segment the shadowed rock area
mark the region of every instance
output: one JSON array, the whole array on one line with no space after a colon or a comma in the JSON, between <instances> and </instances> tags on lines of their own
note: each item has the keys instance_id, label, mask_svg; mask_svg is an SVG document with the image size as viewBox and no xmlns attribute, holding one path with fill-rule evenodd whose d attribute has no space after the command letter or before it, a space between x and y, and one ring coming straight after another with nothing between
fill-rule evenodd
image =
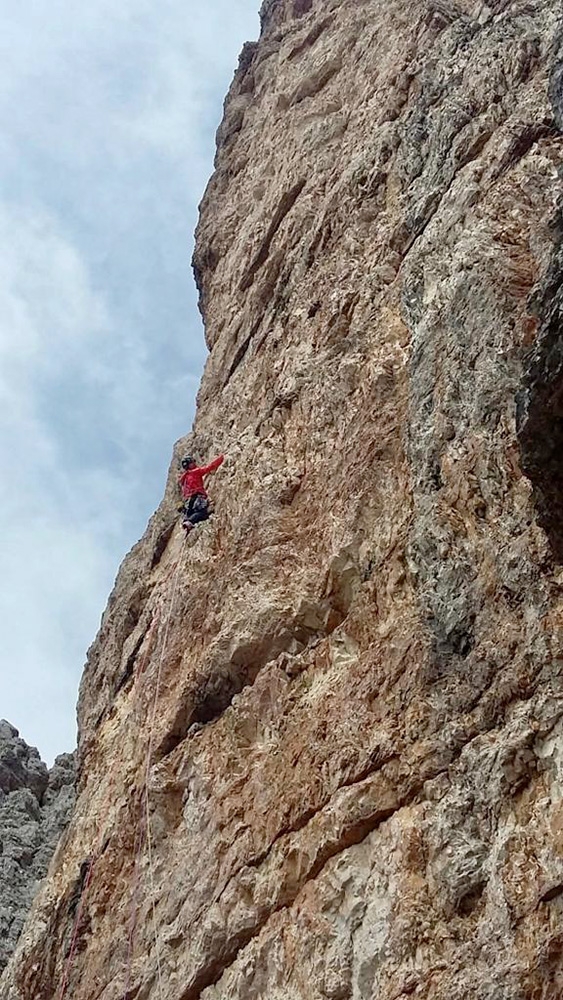
<instances>
[{"instance_id":1,"label":"shadowed rock area","mask_svg":"<svg viewBox=\"0 0 563 1000\"><path fill-rule=\"evenodd\" d=\"M563 643L561 248L562 26L560 0L266 0L260 40L244 47L219 127L215 171L202 201L194 263L209 352L192 433L176 445L162 504L121 568L82 679L79 702L79 794L73 818L0 984L2 1000L417 1000L556 1000L563 995ZM186 451L202 461L227 454L211 485L216 514L184 541L176 514L178 460Z\"/></svg>"},{"instance_id":2,"label":"shadowed rock area","mask_svg":"<svg viewBox=\"0 0 563 1000\"><path fill-rule=\"evenodd\" d=\"M13 726L4 720L0 720L0 969L3 969L13 950L40 880L45 876L58 840L68 824L74 802L74 755L68 754L59 756L50 771L42 761L37 750L27 745Z\"/></svg>"}]
</instances>

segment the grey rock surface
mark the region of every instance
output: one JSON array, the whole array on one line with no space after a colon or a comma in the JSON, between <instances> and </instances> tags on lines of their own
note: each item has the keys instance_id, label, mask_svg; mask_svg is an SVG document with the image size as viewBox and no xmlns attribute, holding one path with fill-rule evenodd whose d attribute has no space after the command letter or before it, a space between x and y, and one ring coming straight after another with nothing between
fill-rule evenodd
<instances>
[{"instance_id":1,"label":"grey rock surface","mask_svg":"<svg viewBox=\"0 0 563 1000\"><path fill-rule=\"evenodd\" d=\"M27 745L16 728L4 720L0 720L0 971L4 968L15 946L39 883L46 873L56 845L70 818L75 799L74 786L75 773L74 754L59 755L50 772L36 749Z\"/></svg>"}]
</instances>

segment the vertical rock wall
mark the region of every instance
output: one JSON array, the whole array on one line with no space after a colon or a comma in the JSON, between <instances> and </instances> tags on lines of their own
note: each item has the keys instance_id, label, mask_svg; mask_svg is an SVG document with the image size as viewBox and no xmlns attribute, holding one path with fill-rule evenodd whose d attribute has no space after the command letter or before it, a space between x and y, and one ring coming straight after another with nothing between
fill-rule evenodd
<instances>
[{"instance_id":1,"label":"vertical rock wall","mask_svg":"<svg viewBox=\"0 0 563 1000\"><path fill-rule=\"evenodd\" d=\"M561 498L562 383L560 310L561 8L556 0L269 0L263 5L261 41L244 49L219 128L216 170L203 201L194 263L210 350L193 433L178 445L162 505L120 572L84 675L80 698L80 784L75 817L1 984L5 1000L198 1000L395 1000L406 995L437 1000L547 1000L563 993L563 768ZM229 456L212 484L217 513L184 544L175 519L177 458L185 448L205 459L222 450Z\"/></svg>"}]
</instances>

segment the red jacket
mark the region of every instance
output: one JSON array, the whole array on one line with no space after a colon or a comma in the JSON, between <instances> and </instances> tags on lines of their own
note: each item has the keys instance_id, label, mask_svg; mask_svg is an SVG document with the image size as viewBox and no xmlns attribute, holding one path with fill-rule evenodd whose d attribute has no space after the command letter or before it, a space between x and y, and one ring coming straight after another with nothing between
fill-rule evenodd
<instances>
[{"instance_id":1,"label":"red jacket","mask_svg":"<svg viewBox=\"0 0 563 1000\"><path fill-rule=\"evenodd\" d=\"M184 498L188 498L195 494L201 494L207 497L207 493L204 484L204 476L215 471L220 466L224 460L224 455L221 455L208 465L203 467L195 467L184 472L179 479L179 484Z\"/></svg>"}]
</instances>

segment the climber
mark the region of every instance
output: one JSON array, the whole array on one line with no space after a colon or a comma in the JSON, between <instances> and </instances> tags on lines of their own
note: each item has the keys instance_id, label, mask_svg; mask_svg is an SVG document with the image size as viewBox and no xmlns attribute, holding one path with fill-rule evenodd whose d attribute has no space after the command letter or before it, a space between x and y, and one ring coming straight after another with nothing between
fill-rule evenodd
<instances>
[{"instance_id":1,"label":"climber","mask_svg":"<svg viewBox=\"0 0 563 1000\"><path fill-rule=\"evenodd\" d=\"M182 525L188 534L196 524L208 519L212 511L209 502L209 498L204 485L204 477L218 469L224 460L224 455L221 455L207 466L198 467L193 457L187 456L181 460L181 464L183 471L179 478L179 485L182 493L183 503L180 509L183 515Z\"/></svg>"}]
</instances>

